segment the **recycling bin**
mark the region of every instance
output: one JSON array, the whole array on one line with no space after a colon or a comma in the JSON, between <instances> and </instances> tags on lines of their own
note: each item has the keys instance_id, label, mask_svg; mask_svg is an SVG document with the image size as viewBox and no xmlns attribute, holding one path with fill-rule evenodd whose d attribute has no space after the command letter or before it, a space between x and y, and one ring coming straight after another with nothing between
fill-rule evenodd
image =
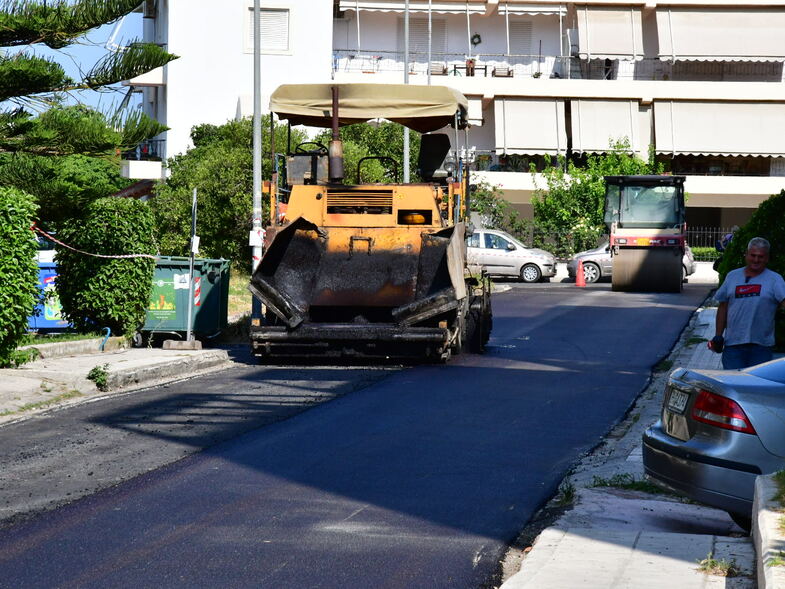
<instances>
[{"instance_id":1,"label":"recycling bin","mask_svg":"<svg viewBox=\"0 0 785 589\"><path fill-rule=\"evenodd\" d=\"M184 335L188 329L189 266L190 259L186 257L160 257L156 263L150 300L142 333L146 335L161 333ZM230 265L229 260L217 259L195 258L194 263L194 286L193 290L192 331L197 337L209 337L218 334L227 324Z\"/></svg>"},{"instance_id":2,"label":"recycling bin","mask_svg":"<svg viewBox=\"0 0 785 589\"><path fill-rule=\"evenodd\" d=\"M57 265L52 261L38 261L39 273L39 289L44 295L43 299L37 304L33 313L28 319L28 327L29 331L45 332L64 331L70 328L71 324L62 318L60 301L55 289L55 279L57 275Z\"/></svg>"}]
</instances>

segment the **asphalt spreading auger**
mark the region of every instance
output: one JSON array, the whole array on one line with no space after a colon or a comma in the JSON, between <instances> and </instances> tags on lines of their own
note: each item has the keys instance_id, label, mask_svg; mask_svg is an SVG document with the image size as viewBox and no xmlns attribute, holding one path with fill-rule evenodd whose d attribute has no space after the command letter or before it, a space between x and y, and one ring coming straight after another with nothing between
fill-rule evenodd
<instances>
[{"instance_id":1,"label":"asphalt spreading auger","mask_svg":"<svg viewBox=\"0 0 785 589\"><path fill-rule=\"evenodd\" d=\"M449 135L439 133L422 135L419 163L420 183L364 184L360 182L362 159L358 165L356 184L344 184L344 163L338 127L381 117L424 133L450 126L464 127L468 100L463 95L446 87L367 84L336 84L332 85L283 85L271 97L271 111L291 124L332 127L332 139L328 147L306 143L287 155L286 178L279 190L275 183L270 183L271 223L267 230L268 246L248 286L265 307L264 320L250 328L253 353L262 358L330 356L410 358L443 361L464 350L481 352L491 331L490 281L484 275L474 277L467 271L465 228L469 203L468 170L459 163L452 176L441 168L450 148Z\"/></svg>"}]
</instances>

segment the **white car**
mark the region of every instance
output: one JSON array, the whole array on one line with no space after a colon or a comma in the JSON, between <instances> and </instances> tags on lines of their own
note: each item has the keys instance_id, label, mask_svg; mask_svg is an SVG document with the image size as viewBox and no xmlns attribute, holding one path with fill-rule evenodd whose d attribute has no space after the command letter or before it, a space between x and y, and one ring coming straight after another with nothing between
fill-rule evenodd
<instances>
[{"instance_id":1,"label":"white car","mask_svg":"<svg viewBox=\"0 0 785 589\"><path fill-rule=\"evenodd\" d=\"M515 276L528 283L538 282L543 278L549 278L556 275L556 263L554 255L542 249L529 248L512 236L504 231L487 229L478 229L469 237L467 257L470 270L477 271L482 268L490 275L507 276Z\"/></svg>"}]
</instances>

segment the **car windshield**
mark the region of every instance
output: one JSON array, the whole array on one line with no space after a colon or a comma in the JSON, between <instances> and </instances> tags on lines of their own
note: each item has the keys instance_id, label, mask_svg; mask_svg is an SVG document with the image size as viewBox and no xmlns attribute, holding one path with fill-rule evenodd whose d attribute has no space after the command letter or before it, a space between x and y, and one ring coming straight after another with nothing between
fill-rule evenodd
<instances>
[{"instance_id":1,"label":"car windshield","mask_svg":"<svg viewBox=\"0 0 785 589\"><path fill-rule=\"evenodd\" d=\"M755 376L778 383L785 384L785 359L782 360L761 365L750 368L746 372Z\"/></svg>"}]
</instances>

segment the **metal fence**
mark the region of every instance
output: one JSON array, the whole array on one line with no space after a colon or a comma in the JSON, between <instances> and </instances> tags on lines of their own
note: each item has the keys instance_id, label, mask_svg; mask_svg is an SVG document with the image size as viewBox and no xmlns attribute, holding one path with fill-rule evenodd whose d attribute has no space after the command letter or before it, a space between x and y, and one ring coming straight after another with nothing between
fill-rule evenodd
<instances>
[{"instance_id":1,"label":"metal fence","mask_svg":"<svg viewBox=\"0 0 785 589\"><path fill-rule=\"evenodd\" d=\"M687 234L687 242L692 250L694 256L697 261L713 261L719 256L720 252L715 248L722 238L732 232L732 228L714 227L688 227Z\"/></svg>"}]
</instances>

